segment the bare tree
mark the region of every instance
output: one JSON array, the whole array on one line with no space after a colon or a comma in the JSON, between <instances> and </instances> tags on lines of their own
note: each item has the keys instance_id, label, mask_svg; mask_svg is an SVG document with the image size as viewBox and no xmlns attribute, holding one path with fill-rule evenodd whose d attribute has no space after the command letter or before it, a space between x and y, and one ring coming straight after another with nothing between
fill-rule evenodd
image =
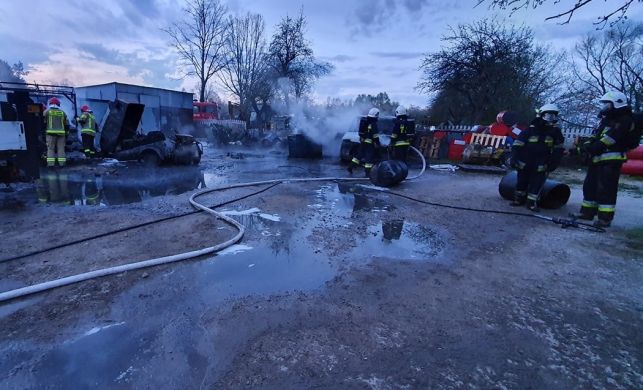
<instances>
[{"instance_id":1,"label":"bare tree","mask_svg":"<svg viewBox=\"0 0 643 390\"><path fill-rule=\"evenodd\" d=\"M249 13L242 17L237 17L229 19L225 43L225 49L228 55L227 64L220 73L219 78L223 86L238 99L242 119L249 120L249 112L251 107L256 107L265 87L268 67L267 46L264 38L265 24L262 15Z\"/></svg>"},{"instance_id":2,"label":"bare tree","mask_svg":"<svg viewBox=\"0 0 643 390\"><path fill-rule=\"evenodd\" d=\"M440 51L428 55L423 61L421 68L423 75L417 88L433 98L433 117L440 120L464 121L480 123L492 120L499 111L506 109L517 111L525 117L532 115L534 108L554 98L562 85L563 75L558 69L563 55L554 53L548 48L535 44L531 29L524 27L505 27L493 19L486 19L474 23L451 28L450 33L442 38L443 45Z\"/></svg>"},{"instance_id":3,"label":"bare tree","mask_svg":"<svg viewBox=\"0 0 643 390\"><path fill-rule=\"evenodd\" d=\"M625 93L634 108L640 110L643 106L643 23L633 23L627 22L616 25L612 28L599 34L595 33L588 34L575 48L574 55L571 59L573 77L573 87L567 89L574 91L580 99L594 102L603 94L610 90L618 90Z\"/></svg>"},{"instance_id":4,"label":"bare tree","mask_svg":"<svg viewBox=\"0 0 643 390\"><path fill-rule=\"evenodd\" d=\"M305 35L307 22L302 10L297 18L287 16L281 20L272 39L269 49L273 78L278 81L278 91L282 94L287 107L289 106L289 94L294 93L295 97L300 98L310 90L315 80L329 73L332 69L332 65L315 59L310 43L305 39Z\"/></svg>"},{"instance_id":5,"label":"bare tree","mask_svg":"<svg viewBox=\"0 0 643 390\"><path fill-rule=\"evenodd\" d=\"M171 43L178 53L186 69L184 75L197 77L200 85L199 100L205 101L208 84L214 75L225 66L225 56L223 55L227 8L218 0L187 0L183 20L175 23L163 30L169 35Z\"/></svg>"},{"instance_id":6,"label":"bare tree","mask_svg":"<svg viewBox=\"0 0 643 390\"><path fill-rule=\"evenodd\" d=\"M0 81L11 82L25 82L25 77L29 72L25 70L22 62L19 62L12 65L1 59L0 60Z\"/></svg>"},{"instance_id":7,"label":"bare tree","mask_svg":"<svg viewBox=\"0 0 643 390\"><path fill-rule=\"evenodd\" d=\"M534 9L547 4L555 4L560 3L564 0L478 0L477 6L487 2L491 8L497 8L505 10L509 9L512 13L521 9ZM627 13L635 3L642 3L643 0L610 0L610 6L606 9L605 14L599 17L595 24L603 26L610 21L611 25L627 18ZM569 5L567 10L561 13L547 17L546 20L563 20L562 24L568 24L571 20L575 13L592 2L594 0L568 0Z\"/></svg>"}]
</instances>

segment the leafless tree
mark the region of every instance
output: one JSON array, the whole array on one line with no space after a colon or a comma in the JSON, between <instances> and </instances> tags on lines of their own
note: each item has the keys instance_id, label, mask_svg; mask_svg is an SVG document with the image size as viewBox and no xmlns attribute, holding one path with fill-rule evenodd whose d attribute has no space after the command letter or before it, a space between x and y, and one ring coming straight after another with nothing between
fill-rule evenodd
<instances>
[{"instance_id":1,"label":"leafless tree","mask_svg":"<svg viewBox=\"0 0 643 390\"><path fill-rule=\"evenodd\" d=\"M273 79L277 81L277 92L281 93L287 107L289 106L289 96L292 92L299 99L310 90L315 80L329 73L332 69L332 65L318 60L314 57L312 49L305 36L307 22L302 10L298 16L294 18L289 16L284 17L278 25L272 39L269 49Z\"/></svg>"},{"instance_id":2,"label":"leafless tree","mask_svg":"<svg viewBox=\"0 0 643 390\"><path fill-rule=\"evenodd\" d=\"M228 55L227 64L220 73L219 78L224 88L238 99L242 118L248 121L250 108L254 108L264 92L268 68L267 45L264 37L265 25L262 15L249 13L242 17L237 17L229 19L225 43L225 50Z\"/></svg>"},{"instance_id":3,"label":"leafless tree","mask_svg":"<svg viewBox=\"0 0 643 390\"><path fill-rule=\"evenodd\" d=\"M643 106L643 23L635 23L627 22L616 25L612 28L599 34L595 33L588 34L581 42L577 44L571 59L573 76L572 89L580 99L596 102L598 98L609 90L618 90L625 93L634 108L640 110Z\"/></svg>"},{"instance_id":4,"label":"leafless tree","mask_svg":"<svg viewBox=\"0 0 643 390\"><path fill-rule=\"evenodd\" d=\"M225 66L224 43L227 9L219 0L187 0L184 10L184 19L163 30L169 35L171 44L177 52L185 68L184 76L194 76L198 78L200 87L199 96L199 101L205 101L208 84L214 75Z\"/></svg>"},{"instance_id":5,"label":"leafless tree","mask_svg":"<svg viewBox=\"0 0 643 390\"><path fill-rule=\"evenodd\" d=\"M609 21L611 25L627 18L627 13L634 4L639 3L643 3L643 0L609 0L609 6L606 5L605 14L599 17L595 23L600 26L605 26ZM534 9L547 4L555 4L563 2L563 0L478 0L477 6L485 3L489 4L491 8L497 8L514 12L523 9ZM563 20L560 24L568 24L571 20L576 12L594 1L592 0L568 0L569 5L567 10L561 13L547 17L546 20Z\"/></svg>"}]
</instances>

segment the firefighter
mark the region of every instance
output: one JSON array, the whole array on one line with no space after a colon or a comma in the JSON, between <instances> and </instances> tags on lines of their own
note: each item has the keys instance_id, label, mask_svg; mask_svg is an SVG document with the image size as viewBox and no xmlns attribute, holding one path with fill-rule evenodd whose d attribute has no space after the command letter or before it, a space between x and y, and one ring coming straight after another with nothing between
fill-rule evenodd
<instances>
[{"instance_id":1,"label":"firefighter","mask_svg":"<svg viewBox=\"0 0 643 390\"><path fill-rule=\"evenodd\" d=\"M362 117L360 121L359 128L360 145L358 155L353 158L350 165L349 164L348 172L352 174L354 167L363 166L365 170L365 176L369 177L371 168L372 168L375 161L376 147L379 147L379 137L377 125L379 114L379 109L375 108L371 108L368 113L367 117Z\"/></svg>"},{"instance_id":2,"label":"firefighter","mask_svg":"<svg viewBox=\"0 0 643 390\"><path fill-rule=\"evenodd\" d=\"M81 116L77 119L77 123L81 124L81 134L84 152L87 158L92 158L95 154L94 142L96 131L96 120L92 110L88 105L83 105L81 108Z\"/></svg>"},{"instance_id":3,"label":"firefighter","mask_svg":"<svg viewBox=\"0 0 643 390\"><path fill-rule=\"evenodd\" d=\"M557 167L564 152L564 138L560 128L556 126L559 110L555 104L547 104L540 108L540 114L531 123L527 130L522 131L512 146L512 164L517 170L517 182L514 201L510 205L515 206L521 206L527 204L527 208L533 211L539 211L538 204L539 196L548 174Z\"/></svg>"},{"instance_id":4,"label":"firefighter","mask_svg":"<svg viewBox=\"0 0 643 390\"><path fill-rule=\"evenodd\" d=\"M48 102L48 107L43 116L45 124L45 128L47 149L47 165L52 168L57 164L61 167L65 166L66 162L65 152L66 136L69 129L69 123L66 114L60 108L60 101L55 97L51 97Z\"/></svg>"},{"instance_id":5,"label":"firefighter","mask_svg":"<svg viewBox=\"0 0 643 390\"><path fill-rule=\"evenodd\" d=\"M599 114L601 121L590 139L580 146L580 150L588 156L589 164L583 187L583 193L584 197L578 217L587 220L592 220L597 216L596 227L609 227L614 217L615 208L621 167L626 160L626 153L629 149L628 140L628 134L633 123L633 114L626 97L623 93L616 91L609 91L600 100L602 107Z\"/></svg>"},{"instance_id":6,"label":"firefighter","mask_svg":"<svg viewBox=\"0 0 643 390\"><path fill-rule=\"evenodd\" d=\"M391 137L392 145L391 155L392 159L401 161L406 163L409 148L415 135L415 121L408 118L407 109L400 105L396 110L396 119Z\"/></svg>"}]
</instances>

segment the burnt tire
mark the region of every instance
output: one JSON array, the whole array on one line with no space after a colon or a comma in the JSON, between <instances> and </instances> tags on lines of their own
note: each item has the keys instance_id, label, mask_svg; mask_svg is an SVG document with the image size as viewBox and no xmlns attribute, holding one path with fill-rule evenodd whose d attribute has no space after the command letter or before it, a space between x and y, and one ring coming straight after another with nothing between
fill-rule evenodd
<instances>
[{"instance_id":1,"label":"burnt tire","mask_svg":"<svg viewBox=\"0 0 643 390\"><path fill-rule=\"evenodd\" d=\"M161 164L161 160L159 156L155 152L149 151L145 151L147 152L143 152L139 160L144 166L149 167L155 167L160 165Z\"/></svg>"}]
</instances>

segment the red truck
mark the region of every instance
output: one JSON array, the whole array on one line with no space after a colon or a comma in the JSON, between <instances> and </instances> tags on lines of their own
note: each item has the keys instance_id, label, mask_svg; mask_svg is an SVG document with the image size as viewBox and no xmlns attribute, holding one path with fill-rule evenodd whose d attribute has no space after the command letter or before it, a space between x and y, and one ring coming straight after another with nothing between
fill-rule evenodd
<instances>
[{"instance_id":1,"label":"red truck","mask_svg":"<svg viewBox=\"0 0 643 390\"><path fill-rule=\"evenodd\" d=\"M197 124L204 121L216 119L219 119L219 105L215 102L199 102L195 100L193 103L193 121Z\"/></svg>"}]
</instances>

